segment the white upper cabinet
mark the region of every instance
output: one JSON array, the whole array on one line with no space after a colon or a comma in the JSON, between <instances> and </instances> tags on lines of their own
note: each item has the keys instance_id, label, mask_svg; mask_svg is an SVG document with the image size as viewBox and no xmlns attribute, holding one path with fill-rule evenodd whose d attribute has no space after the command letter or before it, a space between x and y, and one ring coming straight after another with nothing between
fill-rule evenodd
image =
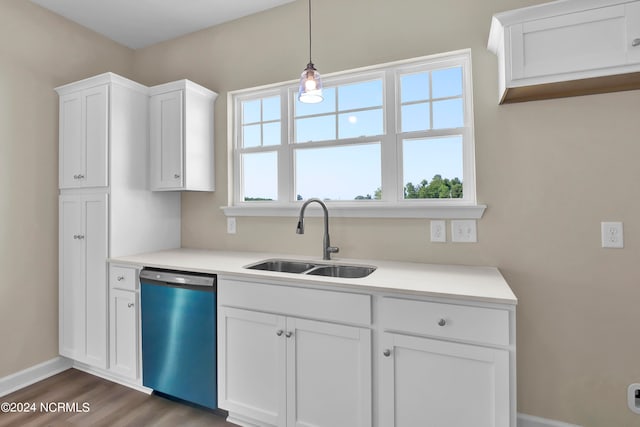
<instances>
[{"instance_id":1,"label":"white upper cabinet","mask_svg":"<svg viewBox=\"0 0 640 427\"><path fill-rule=\"evenodd\" d=\"M152 191L214 191L214 103L217 97L216 93L187 80L181 80L150 88L150 185Z\"/></svg>"},{"instance_id":2,"label":"white upper cabinet","mask_svg":"<svg viewBox=\"0 0 640 427\"><path fill-rule=\"evenodd\" d=\"M497 14L493 16L488 48L499 57L499 102L513 102L627 90L640 88L640 1L626 2L622 0L563 0Z\"/></svg>"},{"instance_id":3,"label":"white upper cabinet","mask_svg":"<svg viewBox=\"0 0 640 427\"><path fill-rule=\"evenodd\" d=\"M109 94L108 85L104 84L98 86L69 93L60 97L59 139L60 143L59 170L59 188L104 187L108 186L107 161L108 139L108 116Z\"/></svg>"}]
</instances>

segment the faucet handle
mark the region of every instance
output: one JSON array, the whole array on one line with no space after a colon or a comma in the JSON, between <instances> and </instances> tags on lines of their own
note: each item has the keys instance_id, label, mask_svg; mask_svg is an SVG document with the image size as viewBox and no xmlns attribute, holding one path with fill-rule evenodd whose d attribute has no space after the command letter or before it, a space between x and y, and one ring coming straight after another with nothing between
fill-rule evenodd
<instances>
[{"instance_id":1,"label":"faucet handle","mask_svg":"<svg viewBox=\"0 0 640 427\"><path fill-rule=\"evenodd\" d=\"M332 246L328 246L330 247L327 247L327 252L330 253L338 253L339 251L339 247Z\"/></svg>"}]
</instances>

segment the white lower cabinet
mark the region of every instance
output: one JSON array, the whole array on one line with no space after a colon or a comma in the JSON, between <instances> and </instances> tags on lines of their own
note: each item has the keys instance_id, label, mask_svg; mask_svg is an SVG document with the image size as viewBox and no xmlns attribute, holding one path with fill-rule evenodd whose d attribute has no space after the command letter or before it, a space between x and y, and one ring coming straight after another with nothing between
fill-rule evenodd
<instances>
[{"instance_id":1,"label":"white lower cabinet","mask_svg":"<svg viewBox=\"0 0 640 427\"><path fill-rule=\"evenodd\" d=\"M515 306L506 304L488 303L373 291L356 293L336 285L311 288L273 281L243 280L218 276L218 385L219 407L229 411L229 420L242 426L313 427L516 427L515 387Z\"/></svg>"},{"instance_id":2,"label":"white lower cabinet","mask_svg":"<svg viewBox=\"0 0 640 427\"><path fill-rule=\"evenodd\" d=\"M109 314L110 320L110 359L109 368L112 373L125 378L135 380L139 378L139 312L139 295L137 291L138 273L138 268L111 265L109 274L110 292Z\"/></svg>"},{"instance_id":3,"label":"white lower cabinet","mask_svg":"<svg viewBox=\"0 0 640 427\"><path fill-rule=\"evenodd\" d=\"M371 329L227 307L219 307L219 370L218 386L220 407L229 411L229 420L243 425L315 427L371 427L372 408Z\"/></svg>"},{"instance_id":4,"label":"white lower cabinet","mask_svg":"<svg viewBox=\"0 0 640 427\"><path fill-rule=\"evenodd\" d=\"M509 351L505 350L390 333L382 333L382 360L380 426L406 427L423 426L452 427L470 426L479 427L508 427L510 423Z\"/></svg>"},{"instance_id":5,"label":"white lower cabinet","mask_svg":"<svg viewBox=\"0 0 640 427\"><path fill-rule=\"evenodd\" d=\"M61 195L59 199L59 247L60 259L59 282L59 344L60 354L83 363L100 368L107 368L107 288L106 280L107 232L107 196L104 192L95 194Z\"/></svg>"}]
</instances>

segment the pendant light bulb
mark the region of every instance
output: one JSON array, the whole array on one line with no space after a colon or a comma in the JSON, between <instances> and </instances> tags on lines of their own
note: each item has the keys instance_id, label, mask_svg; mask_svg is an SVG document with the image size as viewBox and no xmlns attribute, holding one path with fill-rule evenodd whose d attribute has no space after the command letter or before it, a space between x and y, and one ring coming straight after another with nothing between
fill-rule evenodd
<instances>
[{"instance_id":1,"label":"pendant light bulb","mask_svg":"<svg viewBox=\"0 0 640 427\"><path fill-rule=\"evenodd\" d=\"M322 91L322 82L320 76L311 60L311 0L309 0L309 62L301 75L299 89L299 94L298 98L300 102L307 103L318 103L323 100Z\"/></svg>"}]
</instances>

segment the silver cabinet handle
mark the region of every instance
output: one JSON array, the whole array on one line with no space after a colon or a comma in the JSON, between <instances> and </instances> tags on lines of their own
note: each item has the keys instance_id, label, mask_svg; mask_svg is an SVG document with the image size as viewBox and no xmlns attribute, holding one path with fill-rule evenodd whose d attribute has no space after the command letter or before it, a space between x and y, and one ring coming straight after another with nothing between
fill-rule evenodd
<instances>
[{"instance_id":1,"label":"silver cabinet handle","mask_svg":"<svg viewBox=\"0 0 640 427\"><path fill-rule=\"evenodd\" d=\"M293 332L289 331L287 331L285 335L287 337L285 338L290 338L293 334Z\"/></svg>"},{"instance_id":2,"label":"silver cabinet handle","mask_svg":"<svg viewBox=\"0 0 640 427\"><path fill-rule=\"evenodd\" d=\"M134 303L128 303L128 308L132 308L134 305Z\"/></svg>"},{"instance_id":3,"label":"silver cabinet handle","mask_svg":"<svg viewBox=\"0 0 640 427\"><path fill-rule=\"evenodd\" d=\"M640 38L637 38L633 40L631 45L633 46L631 47L636 47L640 45Z\"/></svg>"},{"instance_id":4,"label":"silver cabinet handle","mask_svg":"<svg viewBox=\"0 0 640 427\"><path fill-rule=\"evenodd\" d=\"M389 357L391 355L391 351L390 349L386 349L383 351L383 355L386 357Z\"/></svg>"},{"instance_id":5,"label":"silver cabinet handle","mask_svg":"<svg viewBox=\"0 0 640 427\"><path fill-rule=\"evenodd\" d=\"M180 174L174 174L174 178L177 179L181 178L180 177Z\"/></svg>"},{"instance_id":6,"label":"silver cabinet handle","mask_svg":"<svg viewBox=\"0 0 640 427\"><path fill-rule=\"evenodd\" d=\"M442 318L438 321L438 325L442 327L444 327L447 323L447 321L443 318Z\"/></svg>"},{"instance_id":7,"label":"silver cabinet handle","mask_svg":"<svg viewBox=\"0 0 640 427\"><path fill-rule=\"evenodd\" d=\"M84 239L85 236L81 234L74 234L73 237L73 239L81 240Z\"/></svg>"},{"instance_id":8,"label":"silver cabinet handle","mask_svg":"<svg viewBox=\"0 0 640 427\"><path fill-rule=\"evenodd\" d=\"M83 179L86 177L82 174L79 174L78 177L78 179Z\"/></svg>"},{"instance_id":9,"label":"silver cabinet handle","mask_svg":"<svg viewBox=\"0 0 640 427\"><path fill-rule=\"evenodd\" d=\"M120 275L121 276L117 276L117 281L122 281L126 278L124 276Z\"/></svg>"},{"instance_id":10,"label":"silver cabinet handle","mask_svg":"<svg viewBox=\"0 0 640 427\"><path fill-rule=\"evenodd\" d=\"M276 333L277 336L282 336L284 332L283 330L278 330Z\"/></svg>"},{"instance_id":11,"label":"silver cabinet handle","mask_svg":"<svg viewBox=\"0 0 640 427\"><path fill-rule=\"evenodd\" d=\"M76 174L74 174L73 177L74 179L78 179L78 175Z\"/></svg>"}]
</instances>

